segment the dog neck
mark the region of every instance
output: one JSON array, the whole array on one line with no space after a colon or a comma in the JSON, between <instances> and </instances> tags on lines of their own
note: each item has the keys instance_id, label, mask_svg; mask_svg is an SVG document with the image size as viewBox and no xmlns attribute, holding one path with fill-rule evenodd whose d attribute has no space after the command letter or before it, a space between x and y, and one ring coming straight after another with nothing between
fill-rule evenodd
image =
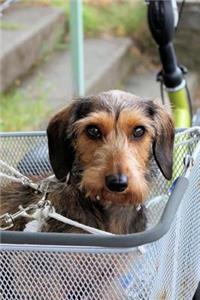
<instances>
[{"instance_id":1,"label":"dog neck","mask_svg":"<svg viewBox=\"0 0 200 300\"><path fill-rule=\"evenodd\" d=\"M109 223L108 221L109 226L108 231L109 231L116 234L128 234L138 232L145 230L146 226L146 220L145 209L142 205L140 209L141 210L137 210L137 207L132 205L120 206L118 206L114 204L109 204L111 205L107 205L107 209L106 210L107 214L109 217Z\"/></svg>"},{"instance_id":2,"label":"dog neck","mask_svg":"<svg viewBox=\"0 0 200 300\"><path fill-rule=\"evenodd\" d=\"M82 207L87 210L93 213L93 214L97 219L100 223L100 225L105 224L104 230L105 230L114 234L128 234L142 231L146 229L146 218L145 209L142 205L139 210L138 210L136 205L117 205L112 203L108 203L102 202L100 198L98 201L85 197L80 193L79 200ZM98 228L101 229L103 228Z\"/></svg>"}]
</instances>

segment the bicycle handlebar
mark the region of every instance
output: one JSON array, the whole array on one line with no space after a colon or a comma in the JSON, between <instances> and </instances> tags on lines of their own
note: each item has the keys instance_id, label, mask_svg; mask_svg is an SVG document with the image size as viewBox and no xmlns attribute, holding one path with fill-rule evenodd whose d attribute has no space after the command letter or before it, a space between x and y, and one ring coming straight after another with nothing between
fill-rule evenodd
<instances>
[{"instance_id":1,"label":"bicycle handlebar","mask_svg":"<svg viewBox=\"0 0 200 300\"><path fill-rule=\"evenodd\" d=\"M174 34L174 18L172 5L171 1L166 1L160 0L156 1L150 0L148 6L148 16L149 26L151 30L153 36L156 42L159 46L163 46L167 44L172 41Z\"/></svg>"},{"instance_id":2,"label":"bicycle handlebar","mask_svg":"<svg viewBox=\"0 0 200 300\"><path fill-rule=\"evenodd\" d=\"M175 29L175 24L177 23L176 16L174 13L174 8L172 0L165 1L167 0L150 0L148 7L148 20L150 29L153 37L159 47L159 51L160 57L163 67L162 74L164 83L167 88L175 88L181 85L183 81L183 73L178 65L174 47L172 42L174 37Z\"/></svg>"}]
</instances>

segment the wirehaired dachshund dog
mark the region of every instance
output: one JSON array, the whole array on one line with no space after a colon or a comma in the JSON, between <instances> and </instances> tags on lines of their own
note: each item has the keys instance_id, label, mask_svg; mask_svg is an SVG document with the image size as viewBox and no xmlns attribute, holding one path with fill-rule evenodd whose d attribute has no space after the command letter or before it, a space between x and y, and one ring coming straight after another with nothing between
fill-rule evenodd
<instances>
[{"instance_id":1,"label":"wirehaired dachshund dog","mask_svg":"<svg viewBox=\"0 0 200 300\"><path fill-rule=\"evenodd\" d=\"M147 221L143 202L149 191L153 169L152 162L154 157L158 167L166 179L172 179L172 156L174 136L174 128L171 118L164 108L150 100L145 100L132 94L117 90L113 90L89 97L80 99L75 101L54 116L48 125L47 132L50 162L57 180L48 197L58 213L84 224L90 226L116 234L127 234L145 230ZM13 184L8 192L7 188L1 192L1 199L2 213L17 211L20 204L24 206L35 203L41 198L41 194L37 194L29 187L25 187L19 184ZM85 233L82 230L49 218L40 231L55 232ZM23 230L27 221L23 218L16 221L12 230ZM140 204L141 208L137 209Z\"/></svg>"}]
</instances>

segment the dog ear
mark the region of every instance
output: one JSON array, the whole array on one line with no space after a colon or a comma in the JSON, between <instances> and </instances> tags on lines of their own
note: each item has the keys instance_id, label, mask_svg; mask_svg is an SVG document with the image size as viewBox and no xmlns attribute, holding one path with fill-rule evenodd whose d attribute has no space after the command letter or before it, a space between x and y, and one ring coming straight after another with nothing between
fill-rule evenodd
<instances>
[{"instance_id":1,"label":"dog ear","mask_svg":"<svg viewBox=\"0 0 200 300\"><path fill-rule=\"evenodd\" d=\"M72 132L71 127L75 121L86 116L90 112L91 108L91 103L90 99L80 99L73 102L70 106L56 114L52 119L49 124L47 128L47 132L49 152L49 156L51 165L56 177L60 180L64 181L68 173L71 169L74 161L75 155L75 150L73 146L73 140L74 138Z\"/></svg>"},{"instance_id":2,"label":"dog ear","mask_svg":"<svg viewBox=\"0 0 200 300\"><path fill-rule=\"evenodd\" d=\"M70 140L67 136L67 129L69 124L69 120L72 109L71 105L70 107L65 109L54 116L50 122L47 128L48 145L49 151L49 156L51 165L56 177L60 180L64 180L67 174L71 168L74 157L74 152L73 147Z\"/></svg>"},{"instance_id":3,"label":"dog ear","mask_svg":"<svg viewBox=\"0 0 200 300\"><path fill-rule=\"evenodd\" d=\"M159 106L157 106L156 112L154 117L156 125L156 129L155 136L153 144L153 152L155 160L158 166L165 178L169 180L172 178L173 156L174 131L174 127L173 122L171 118L167 112L165 112L163 108Z\"/></svg>"}]
</instances>

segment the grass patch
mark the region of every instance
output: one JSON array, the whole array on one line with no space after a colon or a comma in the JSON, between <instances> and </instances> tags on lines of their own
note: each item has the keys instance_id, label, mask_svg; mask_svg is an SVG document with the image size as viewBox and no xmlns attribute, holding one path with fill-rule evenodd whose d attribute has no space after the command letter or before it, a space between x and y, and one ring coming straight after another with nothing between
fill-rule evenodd
<instances>
[{"instance_id":1,"label":"grass patch","mask_svg":"<svg viewBox=\"0 0 200 300\"><path fill-rule=\"evenodd\" d=\"M135 4L127 2L116 4L113 3L109 5L100 7L85 5L84 10L84 28L87 35L92 36L100 35L106 33L111 35L120 36L124 36L133 35L136 30L140 27L143 22L145 14L145 10L143 5L139 4Z\"/></svg>"},{"instance_id":2,"label":"grass patch","mask_svg":"<svg viewBox=\"0 0 200 300\"><path fill-rule=\"evenodd\" d=\"M104 5L94 5L86 3L83 3L83 11L84 31L86 36L92 37L96 37L107 34L118 36L124 36L133 35L135 31L139 29L145 22L146 12L146 8L144 4L140 2L135 1L137 2L125 0L117 2L112 1L111 3ZM69 24L70 8L69 1L63 0L40 0L40 4L50 5L62 8L66 14L67 28Z\"/></svg>"},{"instance_id":3,"label":"grass patch","mask_svg":"<svg viewBox=\"0 0 200 300\"><path fill-rule=\"evenodd\" d=\"M33 130L37 128L41 121L49 112L48 106L46 104L46 95L40 95L37 100L33 100L26 95L20 91L14 90L5 94L0 94L0 103L1 107L0 116L0 131L14 131Z\"/></svg>"},{"instance_id":4,"label":"grass patch","mask_svg":"<svg viewBox=\"0 0 200 300\"><path fill-rule=\"evenodd\" d=\"M9 22L5 21L1 21L0 24L0 29L7 30L19 30L24 28L24 25L23 25L19 23Z\"/></svg>"}]
</instances>

